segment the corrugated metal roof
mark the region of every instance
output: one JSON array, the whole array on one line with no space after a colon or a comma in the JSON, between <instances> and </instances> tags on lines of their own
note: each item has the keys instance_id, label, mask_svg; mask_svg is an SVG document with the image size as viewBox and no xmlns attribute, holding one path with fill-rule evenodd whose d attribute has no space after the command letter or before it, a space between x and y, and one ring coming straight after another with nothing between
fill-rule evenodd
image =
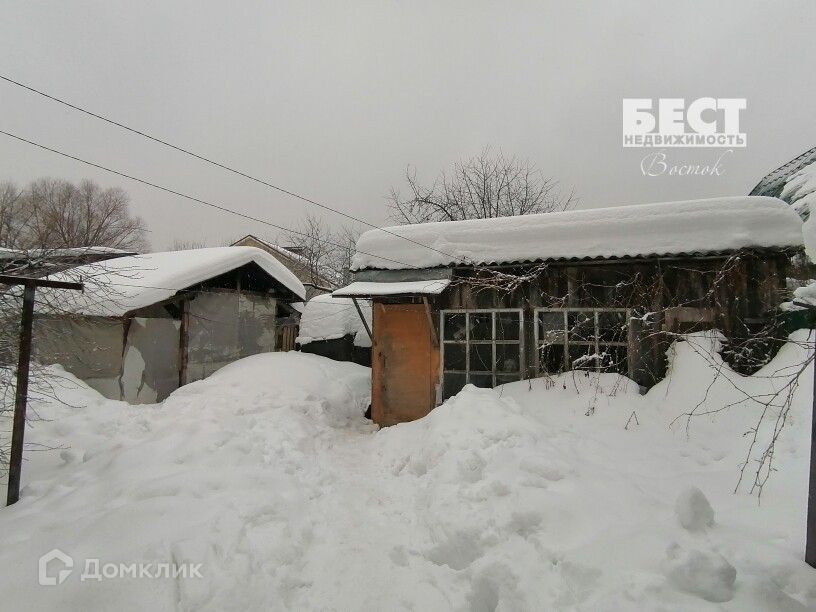
<instances>
[{"instance_id":1,"label":"corrugated metal roof","mask_svg":"<svg viewBox=\"0 0 816 612\"><path fill-rule=\"evenodd\" d=\"M751 196L758 196L781 197L787 179L806 166L812 163L816 162L816 146L790 161L777 168L768 174L754 187L750 193Z\"/></svg>"}]
</instances>

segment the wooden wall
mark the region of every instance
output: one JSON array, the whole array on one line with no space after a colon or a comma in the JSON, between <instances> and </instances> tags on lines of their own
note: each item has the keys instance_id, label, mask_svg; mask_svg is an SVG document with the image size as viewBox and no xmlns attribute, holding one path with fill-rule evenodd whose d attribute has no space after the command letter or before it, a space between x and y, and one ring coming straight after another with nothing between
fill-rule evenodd
<instances>
[{"instance_id":1,"label":"wooden wall","mask_svg":"<svg viewBox=\"0 0 816 612\"><path fill-rule=\"evenodd\" d=\"M381 298L375 301L373 313L372 382L372 419L383 426L425 416L437 403L436 385L439 381L439 349L433 339L438 337L440 309L522 308L524 313L526 376L536 376L533 309L539 307L632 308L629 343L630 376L641 385L648 388L665 375L667 349L675 334L704 329L719 328L736 347L763 326L773 325L777 307L782 300L789 257L779 253L745 252L732 256L560 263L499 268L499 272L515 275L537 274L511 291L488 287L492 272L465 268L453 270L451 286L441 295L430 299L430 322L425 307L418 298Z\"/></svg>"},{"instance_id":2,"label":"wooden wall","mask_svg":"<svg viewBox=\"0 0 816 612\"><path fill-rule=\"evenodd\" d=\"M511 291L486 288L491 282L491 272L460 269L455 271L453 282L447 291L433 302L435 319L440 309L523 308L524 314L529 376L534 376L534 330L533 309L538 307L613 308L630 308L634 317L644 317L642 321L632 321L629 352L632 364L630 374L637 383L649 387L665 375L665 353L675 334L717 327L737 346L766 326L772 325L785 287L785 274L789 260L787 255L746 252L730 256L625 261L575 262L500 268L501 273L522 276L536 270L535 278ZM734 362L737 368L750 369Z\"/></svg>"}]
</instances>

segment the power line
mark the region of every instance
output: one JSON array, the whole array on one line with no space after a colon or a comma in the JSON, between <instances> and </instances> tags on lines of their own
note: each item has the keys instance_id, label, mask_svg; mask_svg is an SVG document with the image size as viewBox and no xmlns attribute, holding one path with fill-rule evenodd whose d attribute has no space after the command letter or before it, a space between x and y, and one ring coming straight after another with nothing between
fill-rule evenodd
<instances>
[{"instance_id":1,"label":"power line","mask_svg":"<svg viewBox=\"0 0 816 612\"><path fill-rule=\"evenodd\" d=\"M0 74L0 79L77 111L153 141L167 147L242 177L278 191L285 194L360 223L367 226L433 251L457 261L461 258L410 238L396 233L386 228L380 227L357 217L311 199L227 165L204 156L137 129L64 100L4 75Z\"/></svg>"},{"instance_id":2,"label":"power line","mask_svg":"<svg viewBox=\"0 0 816 612\"><path fill-rule=\"evenodd\" d=\"M292 230L263 219L213 203L131 175L78 157L73 155L24 138L0 129L1 134L36 147L105 171L175 195L196 203L230 214L260 223L284 231L307 237L309 236L303 232ZM418 267L407 263L363 251L356 250L360 253L411 268L419 269ZM327 240L324 242L340 248L347 248L348 245L344 245Z\"/></svg>"}]
</instances>

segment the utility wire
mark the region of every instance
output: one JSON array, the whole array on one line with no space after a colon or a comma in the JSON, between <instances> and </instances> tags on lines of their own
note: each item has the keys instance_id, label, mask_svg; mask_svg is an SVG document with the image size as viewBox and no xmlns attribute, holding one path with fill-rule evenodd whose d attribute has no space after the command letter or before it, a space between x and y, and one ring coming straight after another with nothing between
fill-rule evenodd
<instances>
[{"instance_id":1,"label":"utility wire","mask_svg":"<svg viewBox=\"0 0 816 612\"><path fill-rule=\"evenodd\" d=\"M211 208L266 225L284 231L307 237L309 236L303 232L289 229L266 220L231 209L222 205L212 203L207 201L146 180L125 173L75 156L24 138L0 129L0 133L33 146L108 172L172 194ZM420 269L416 266L380 255L358 250L357 252L414 269ZM327 240L327 243L340 248L347 248L348 245L344 245Z\"/></svg>"},{"instance_id":2,"label":"utility wire","mask_svg":"<svg viewBox=\"0 0 816 612\"><path fill-rule=\"evenodd\" d=\"M143 137L217 167L285 194L365 225L370 228L379 230L391 235L450 258L455 261L463 259L456 256L410 238L396 233L386 228L380 227L362 219L329 206L234 168L142 131L64 100L4 75L0 74L0 79L77 111Z\"/></svg>"}]
</instances>

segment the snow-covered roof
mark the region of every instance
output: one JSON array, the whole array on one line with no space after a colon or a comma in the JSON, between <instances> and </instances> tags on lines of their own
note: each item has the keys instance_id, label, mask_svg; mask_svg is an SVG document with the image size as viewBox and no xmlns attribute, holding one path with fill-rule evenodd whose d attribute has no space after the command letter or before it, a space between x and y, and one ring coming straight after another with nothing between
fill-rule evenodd
<instances>
[{"instance_id":1,"label":"snow-covered roof","mask_svg":"<svg viewBox=\"0 0 816 612\"><path fill-rule=\"evenodd\" d=\"M291 271L269 253L254 247L216 247L144 254L117 258L77 267L51 276L55 280L80 280L85 283L85 292L46 290L55 293L43 301L54 304L54 298L59 299L61 311L94 316L121 316L130 311L148 306L171 297L178 292L253 262L301 299L305 297L304 287Z\"/></svg>"},{"instance_id":2,"label":"snow-covered roof","mask_svg":"<svg viewBox=\"0 0 816 612\"><path fill-rule=\"evenodd\" d=\"M327 277L326 274L320 274L314 275L318 278L313 278L312 266L308 258L286 247L275 244L251 234L249 234L234 242L231 246L237 246L242 242L248 239L252 240L273 252L273 254L282 256L284 258L289 260L294 264L293 271L302 275L305 273L309 276L305 281L309 284L314 286L321 285L325 286L320 288L327 289L337 285Z\"/></svg>"},{"instance_id":3,"label":"snow-covered roof","mask_svg":"<svg viewBox=\"0 0 816 612\"><path fill-rule=\"evenodd\" d=\"M455 265L478 265L535 261L660 256L727 252L747 248L786 248L802 246L801 220L788 204L776 198L742 196L733 197L579 210L510 217L407 225L367 231L359 238L351 269L409 269Z\"/></svg>"},{"instance_id":4,"label":"snow-covered roof","mask_svg":"<svg viewBox=\"0 0 816 612\"><path fill-rule=\"evenodd\" d=\"M816 162L813 162L790 176L786 180L780 196L781 198L790 203L802 218L806 219L810 216L810 212L816 208Z\"/></svg>"},{"instance_id":5,"label":"snow-covered roof","mask_svg":"<svg viewBox=\"0 0 816 612\"><path fill-rule=\"evenodd\" d=\"M782 194L786 182L794 175L812 163L816 162L816 146L780 166L764 176L756 186L751 191L749 195L762 196L779 197L788 201Z\"/></svg>"},{"instance_id":6,"label":"snow-covered roof","mask_svg":"<svg viewBox=\"0 0 816 612\"><path fill-rule=\"evenodd\" d=\"M363 297L409 295L437 295L450 285L451 281L446 279L428 280L397 282L355 282L343 288L337 290L332 294L335 298L348 297Z\"/></svg>"},{"instance_id":7,"label":"snow-covered roof","mask_svg":"<svg viewBox=\"0 0 816 612\"><path fill-rule=\"evenodd\" d=\"M252 239L270 249L283 256L287 257L308 267L310 261L301 255L282 246L275 244L251 234L249 234L234 242L231 246L238 246L238 243L247 239Z\"/></svg>"},{"instance_id":8,"label":"snow-covered roof","mask_svg":"<svg viewBox=\"0 0 816 612\"><path fill-rule=\"evenodd\" d=\"M302 345L317 341L335 339L354 334L356 346L371 346L371 341L363 325L355 306L350 298L333 298L331 293L314 297L307 302L300 320L299 335L296 342ZM365 317L370 329L372 324L371 304L361 300L358 304Z\"/></svg>"}]
</instances>

